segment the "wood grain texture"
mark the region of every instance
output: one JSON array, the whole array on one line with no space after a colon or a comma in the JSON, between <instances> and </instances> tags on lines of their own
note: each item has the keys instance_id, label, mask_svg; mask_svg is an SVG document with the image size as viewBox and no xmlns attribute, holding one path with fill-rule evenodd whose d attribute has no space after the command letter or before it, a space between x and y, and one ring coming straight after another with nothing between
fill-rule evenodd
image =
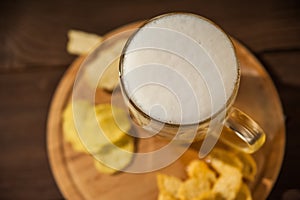
<instances>
[{"instance_id":1,"label":"wood grain texture","mask_svg":"<svg viewBox=\"0 0 300 200\"><path fill-rule=\"evenodd\" d=\"M300 84L300 72L298 69L300 65L299 63L300 53L300 49L297 50L276 52L263 53L261 56L267 66L272 66L271 72L279 81L285 85L295 86L299 86Z\"/></svg>"},{"instance_id":2,"label":"wood grain texture","mask_svg":"<svg viewBox=\"0 0 300 200\"><path fill-rule=\"evenodd\" d=\"M69 29L74 28L103 35L110 30L133 21L147 19L162 13L174 11L187 11L206 16L219 24L229 33L236 38L242 41L254 51L260 52L272 49L284 49L294 47L300 47L299 37L300 33L300 21L297 15L300 11L300 7L296 1L289 1L285 2L277 1L263 1L258 3L257 1L242 2L236 1L228 1L221 3L218 1L210 1L210 2L190 0L186 1L148 1L144 2L134 1L104 1L99 2L75 0L71 2L65 1L21 1L17 3L12 2L6 2L2 8L4 17L2 18L1 23L5 35L1 39L7 48L1 50L4 57L1 61L1 69L6 68L14 68L21 69L27 66L46 66L65 65L71 62L74 57L68 55L65 50L66 42L67 41L66 34Z\"/></svg>"},{"instance_id":3,"label":"wood grain texture","mask_svg":"<svg viewBox=\"0 0 300 200\"><path fill-rule=\"evenodd\" d=\"M168 11L185 11L198 13L214 20L226 31L247 45L263 63L272 77L279 92L286 117L287 139L287 145L284 164L278 181L269 198L273 200L281 199L287 190L300 188L299 162L300 158L298 142L300 138L298 133L300 128L299 119L300 86L298 80L300 58L298 54L300 46L299 30L300 16L300 5L298 0L276 1L247 1L231 0L227 1L177 0L146 0L141 2L137 0L83 1L78 0L70 1L65 0L41 1L22 0L14 1L5 0L0 2L0 103L0 158L0 199L59 199L63 198L56 186L47 161L45 134L48 108L55 88L63 73L75 58L75 56L68 55L65 50L67 29L74 28L103 35L113 29L130 22L148 18Z\"/></svg>"},{"instance_id":4,"label":"wood grain texture","mask_svg":"<svg viewBox=\"0 0 300 200\"><path fill-rule=\"evenodd\" d=\"M56 85L63 73L62 69L56 70L52 69L51 71L48 70L9 74L0 74L0 94L1 100L0 109L1 113L0 120L0 132L1 136L0 143L1 147L0 156L1 160L0 165L0 199L38 199L37 190L40 196L44 196L48 199L56 199L61 198L49 167L46 148L46 141L45 128L49 104Z\"/></svg>"}]
</instances>

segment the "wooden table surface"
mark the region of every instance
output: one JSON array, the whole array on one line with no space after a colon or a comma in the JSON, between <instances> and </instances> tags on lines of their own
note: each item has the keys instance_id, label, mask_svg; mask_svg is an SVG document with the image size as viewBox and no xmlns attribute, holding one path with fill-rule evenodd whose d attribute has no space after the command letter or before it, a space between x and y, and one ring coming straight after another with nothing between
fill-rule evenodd
<instances>
[{"instance_id":1,"label":"wooden table surface","mask_svg":"<svg viewBox=\"0 0 300 200\"><path fill-rule=\"evenodd\" d=\"M299 120L300 112L299 106L300 100L300 30L300 4L299 0L289 1L248 1L230 0L226 1L176 0L146 0L142 1L134 0L110 0L105 2L76 0L70 1L26 1L1 1L0 8L0 124L0 199L63 199L51 172L47 155L46 144L46 124L48 111L52 96L61 77L75 57L70 55L66 51L67 33L68 29L78 29L102 35L111 30L125 24L135 21L149 18L166 12L177 11L193 12L208 17L220 25L227 32L247 46L261 61L273 79L281 98L286 118L287 143L284 163L278 180L271 194L269 199L300 199L300 124Z\"/></svg>"}]
</instances>

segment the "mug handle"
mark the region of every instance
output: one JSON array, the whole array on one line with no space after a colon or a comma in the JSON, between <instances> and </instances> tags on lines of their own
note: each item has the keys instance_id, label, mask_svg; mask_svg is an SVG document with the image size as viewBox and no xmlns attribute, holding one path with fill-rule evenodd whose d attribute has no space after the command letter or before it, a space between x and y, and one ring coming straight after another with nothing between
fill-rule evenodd
<instances>
[{"instance_id":1,"label":"mug handle","mask_svg":"<svg viewBox=\"0 0 300 200\"><path fill-rule=\"evenodd\" d=\"M262 128L250 117L246 114L240 110L234 107L232 107L229 111L226 119L224 125L224 129L222 133L221 140L228 145L234 148L238 149L247 153L252 153L258 150L264 143L266 139L266 135Z\"/></svg>"}]
</instances>

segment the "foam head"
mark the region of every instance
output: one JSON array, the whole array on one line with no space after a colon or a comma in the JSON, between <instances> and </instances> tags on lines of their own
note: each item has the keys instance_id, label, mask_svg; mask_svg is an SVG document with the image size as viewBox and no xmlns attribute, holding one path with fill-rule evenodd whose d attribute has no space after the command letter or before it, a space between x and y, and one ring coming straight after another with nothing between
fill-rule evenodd
<instances>
[{"instance_id":1,"label":"foam head","mask_svg":"<svg viewBox=\"0 0 300 200\"><path fill-rule=\"evenodd\" d=\"M233 45L228 36L217 26L210 21L206 19L196 15L184 13L177 13L160 16L149 21L138 30L128 41L124 49L124 55L121 64L121 79L123 90L131 101L144 113L154 119L163 122L182 125L198 123L204 121L225 108L230 98L232 97L239 80L239 69Z\"/></svg>"}]
</instances>

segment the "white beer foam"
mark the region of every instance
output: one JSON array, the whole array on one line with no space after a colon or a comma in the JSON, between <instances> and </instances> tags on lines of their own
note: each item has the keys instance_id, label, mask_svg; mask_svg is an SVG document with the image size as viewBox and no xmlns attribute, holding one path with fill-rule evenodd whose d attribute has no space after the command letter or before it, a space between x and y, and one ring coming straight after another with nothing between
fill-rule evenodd
<instances>
[{"instance_id":1,"label":"white beer foam","mask_svg":"<svg viewBox=\"0 0 300 200\"><path fill-rule=\"evenodd\" d=\"M191 124L200 122L207 119L224 108L228 100L231 96L234 90L238 77L238 67L234 49L230 40L226 34L217 27L207 20L191 14L182 14L166 15L151 21L139 29L132 39L128 42L123 61L122 75L122 79L125 91L134 104L145 113L157 120L164 122L176 124ZM154 113L151 109L158 105L161 109L157 109Z\"/></svg>"}]
</instances>

